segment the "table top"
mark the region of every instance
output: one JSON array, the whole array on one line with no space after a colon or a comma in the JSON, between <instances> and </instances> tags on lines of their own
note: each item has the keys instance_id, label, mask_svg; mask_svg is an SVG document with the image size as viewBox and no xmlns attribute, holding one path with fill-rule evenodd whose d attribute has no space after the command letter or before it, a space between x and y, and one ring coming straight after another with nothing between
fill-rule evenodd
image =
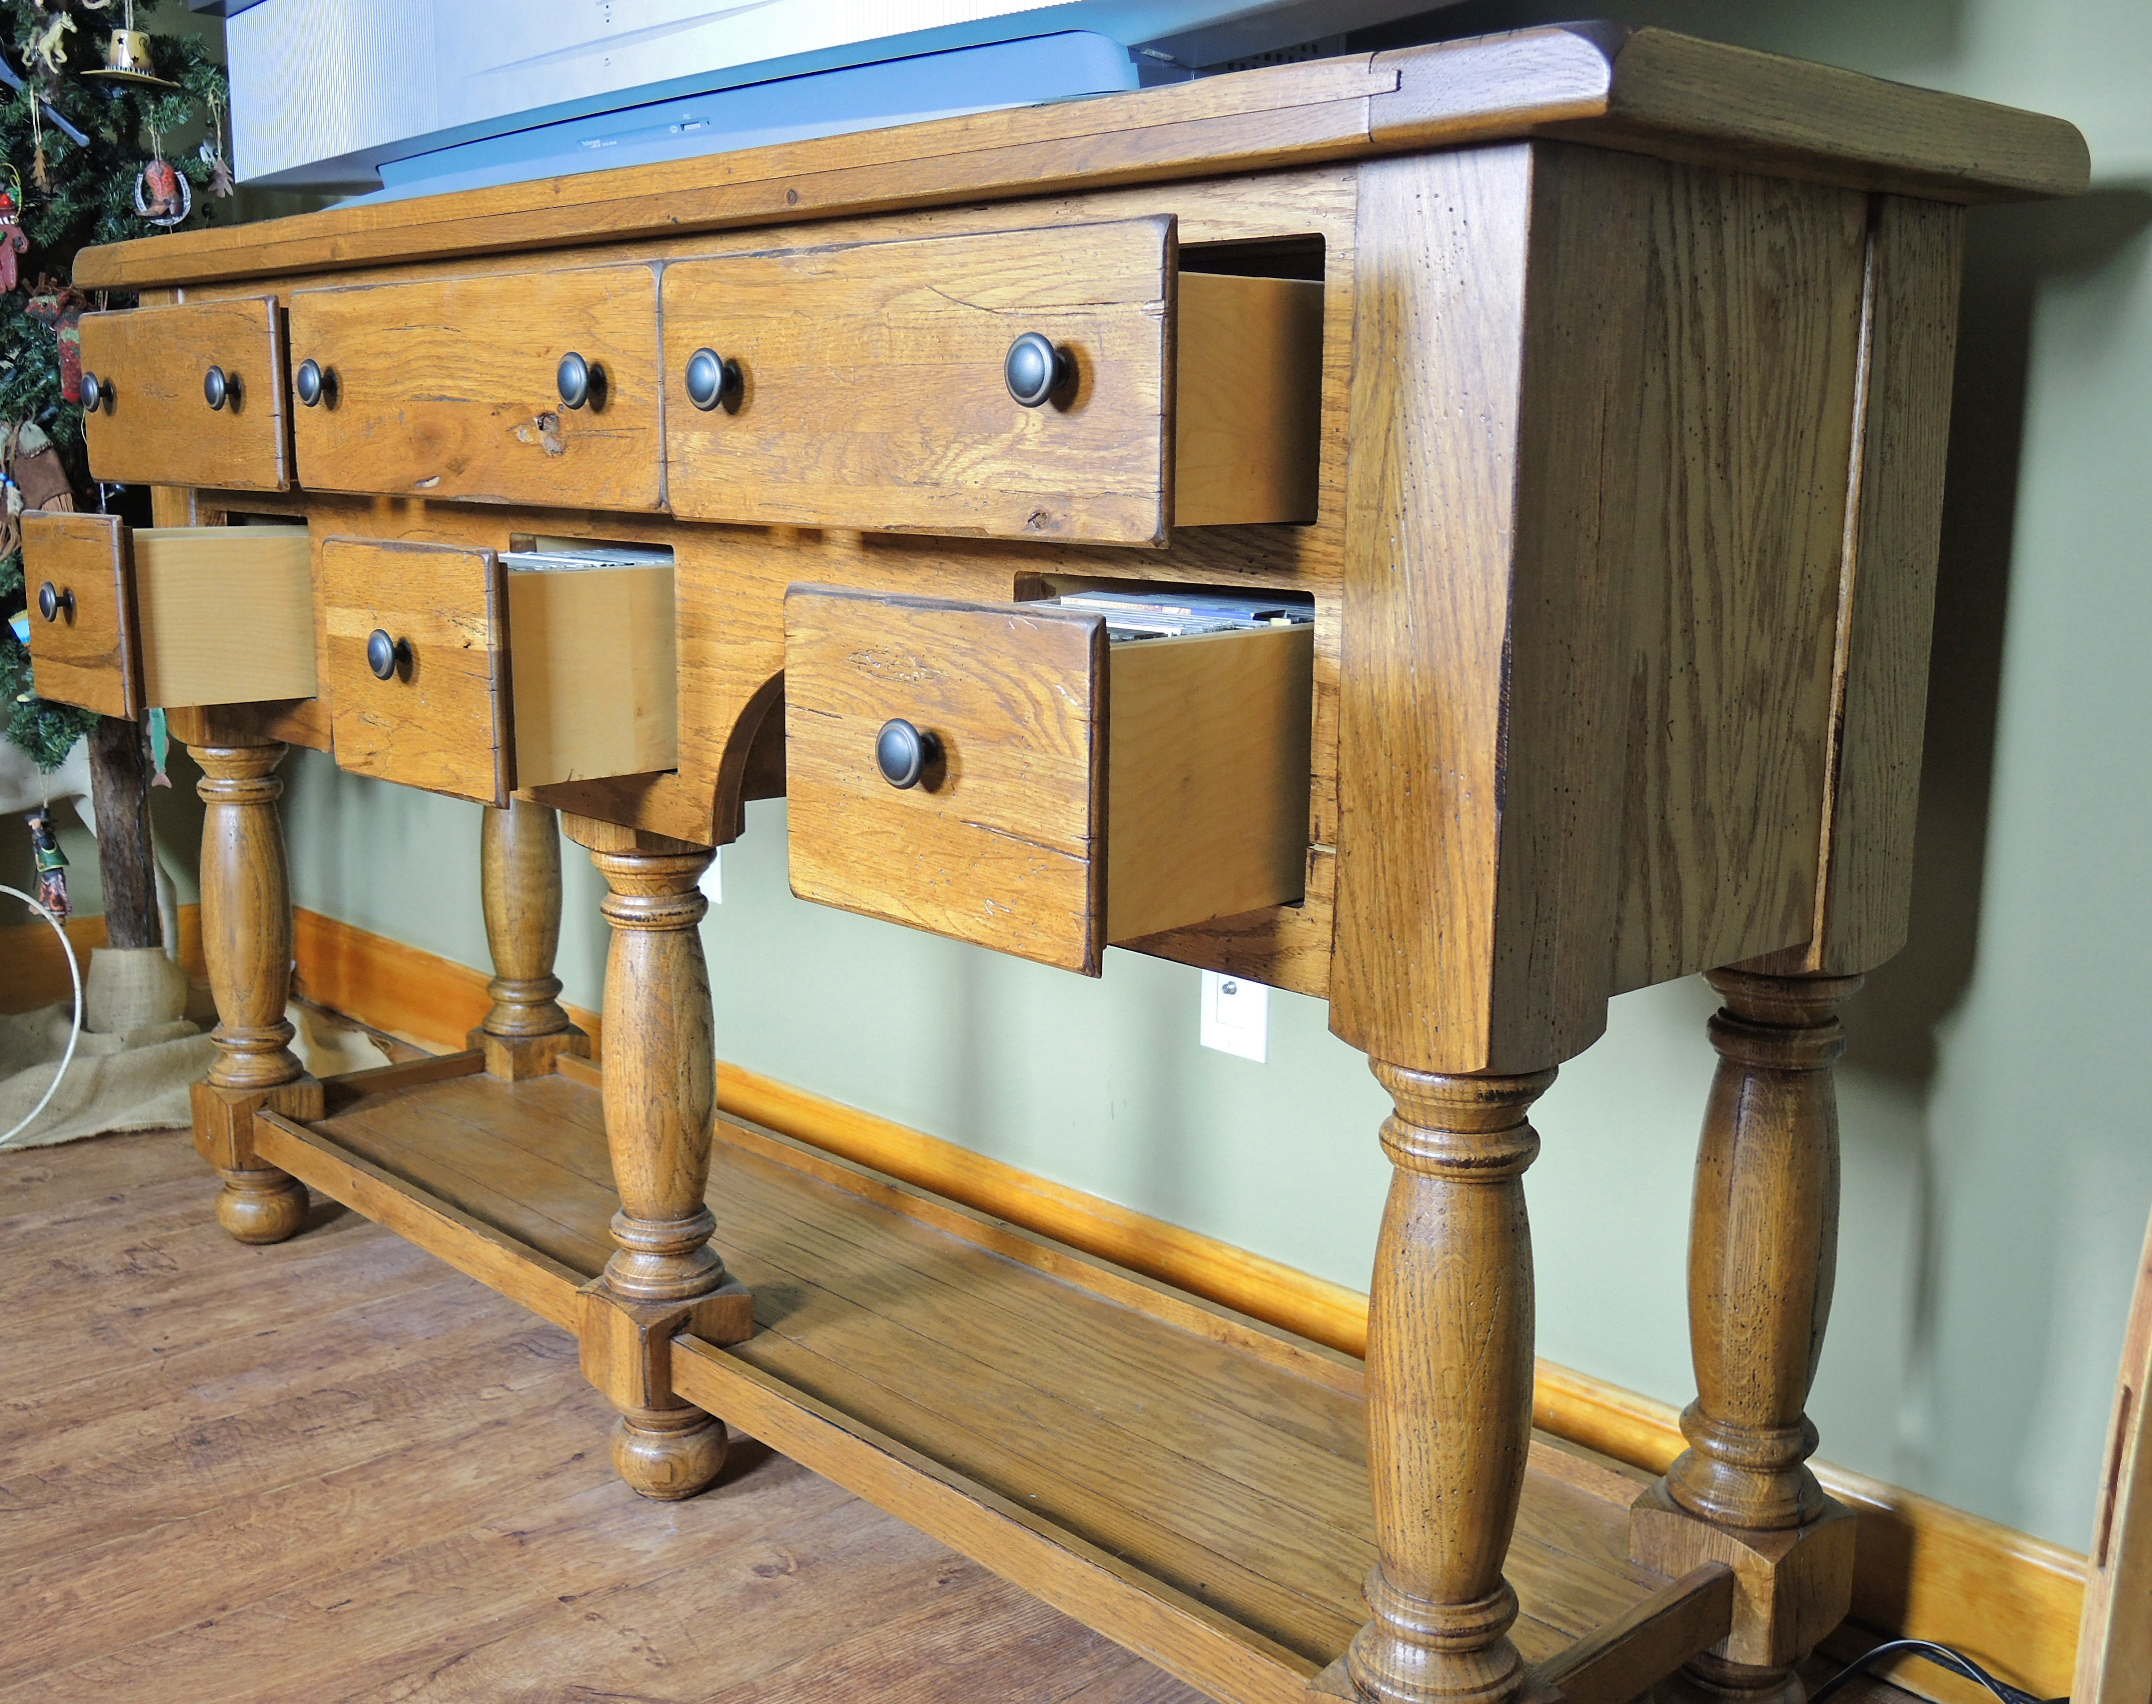
<instances>
[{"instance_id":1,"label":"table top","mask_svg":"<svg viewBox=\"0 0 2152 1704\"><path fill-rule=\"evenodd\" d=\"M1579 23L1268 68L1143 91L1018 108L690 159L144 239L82 251L74 279L84 289L134 289L663 236L1235 173L1532 137L1551 138L1957 203L2075 194L2087 185L2090 159L2080 133L2062 120L1659 30Z\"/></svg>"}]
</instances>

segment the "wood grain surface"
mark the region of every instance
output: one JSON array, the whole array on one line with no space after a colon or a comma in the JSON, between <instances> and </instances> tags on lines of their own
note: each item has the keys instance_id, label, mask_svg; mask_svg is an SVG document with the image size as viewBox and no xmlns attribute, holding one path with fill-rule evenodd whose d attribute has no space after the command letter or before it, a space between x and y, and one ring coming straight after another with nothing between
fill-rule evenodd
<instances>
[{"instance_id":1,"label":"wood grain surface","mask_svg":"<svg viewBox=\"0 0 2152 1704\"><path fill-rule=\"evenodd\" d=\"M281 492L292 484L282 315L276 297L257 295L217 301L84 314L80 325L83 369L112 384L111 407L83 416L90 464L98 480L208 486ZM208 368L220 366L237 395L221 409L210 408L203 390Z\"/></svg>"},{"instance_id":2,"label":"wood grain surface","mask_svg":"<svg viewBox=\"0 0 2152 1704\"><path fill-rule=\"evenodd\" d=\"M752 1433L794 1449L820 1436L845 1474L864 1476L916 1515L935 1507L919 1472L888 1473L887 1439L975 1488L965 1506L1001 1500L1071 1536L1074 1560L1107 1549L1165 1590L1154 1598L1203 1605L1208 1658L1278 1646L1307 1653L1285 1667L1300 1680L1337 1654L1359 1620L1359 1582L1372 1558L1358 1398L1277 1358L1172 1324L1126 1288L1114 1299L993 1251L990 1222L913 1220L901 1196L856 1193L841 1174L803 1173L770 1141L720 1127L708 1199L731 1267L758 1297L758 1335L730 1353L775 1383L776 1405L730 1414ZM512 1085L469 1075L419 1090L346 1102L316 1129L327 1140L576 1270L595 1273L608 1257L612 1195L598 1094L558 1076ZM1525 1609L1515 1637L1536 1661L1647 1596L1660 1582L1620 1558L1624 1502L1552 1472L1531 1476L1511 1566ZM1014 1534L986 1560L1017 1559L1029 1542ZM829 1424L865 1431L850 1447L826 1434ZM801 1437L774 1430L773 1414L788 1411ZM999 1515L971 1535L1007 1530Z\"/></svg>"},{"instance_id":3,"label":"wood grain surface","mask_svg":"<svg viewBox=\"0 0 2152 1704\"><path fill-rule=\"evenodd\" d=\"M584 570L507 571L505 589L512 668L515 772L519 788L672 770L678 764L679 738L675 571L666 565Z\"/></svg>"},{"instance_id":4,"label":"wood grain surface","mask_svg":"<svg viewBox=\"0 0 2152 1704\"><path fill-rule=\"evenodd\" d=\"M131 721L143 711L130 530L116 515L30 513L22 517L24 589L27 600L33 684L38 696ZM73 596L71 609L63 602L49 622L39 610L41 588L49 582L59 594Z\"/></svg>"},{"instance_id":5,"label":"wood grain surface","mask_svg":"<svg viewBox=\"0 0 2152 1704\"><path fill-rule=\"evenodd\" d=\"M2090 1555L2073 1698L2085 1704L2125 1704L2152 1694L2152 1443L2145 1410L2152 1397L2152 1228L2148 1230L2127 1325L2105 1455L2106 1461Z\"/></svg>"},{"instance_id":6,"label":"wood grain surface","mask_svg":"<svg viewBox=\"0 0 2152 1704\"><path fill-rule=\"evenodd\" d=\"M309 489L543 503L572 492L578 507L651 510L662 506L661 410L656 366L655 277L646 266L628 265L293 291L289 299L293 361L315 360L331 379L331 390L317 406L295 409L294 431L299 478ZM581 409L565 408L557 391L557 366L574 351L603 375L602 395Z\"/></svg>"},{"instance_id":7,"label":"wood grain surface","mask_svg":"<svg viewBox=\"0 0 2152 1704\"><path fill-rule=\"evenodd\" d=\"M131 530L144 703L159 708L313 698L317 690L311 548L304 527L153 527Z\"/></svg>"},{"instance_id":8,"label":"wood grain surface","mask_svg":"<svg viewBox=\"0 0 2152 1704\"><path fill-rule=\"evenodd\" d=\"M2089 179L2084 140L2063 121L1683 37L1584 27L1545 27L1400 51L1260 69L1130 94L987 113L737 152L718 165L699 159L303 215L237 230L208 230L96 248L79 257L74 281L84 289L123 288L524 249L583 240L593 231L624 238L1053 193L1077 184L1123 184L1307 165L1434 145L1466 146L1539 134L1573 134L1686 159L1698 150L1743 150L1774 170L1955 200L2076 193Z\"/></svg>"},{"instance_id":9,"label":"wood grain surface","mask_svg":"<svg viewBox=\"0 0 2152 1704\"><path fill-rule=\"evenodd\" d=\"M331 703L338 763L348 770L504 807L515 781L503 570L494 551L332 536L321 546L319 596L324 633L322 678ZM368 662L368 637L379 629L410 650L387 681L374 676Z\"/></svg>"},{"instance_id":10,"label":"wood grain surface","mask_svg":"<svg viewBox=\"0 0 2152 1704\"><path fill-rule=\"evenodd\" d=\"M15 1609L0 1654L0 1700L47 1704L123 1696L137 1703L490 1704L505 1697L635 1696L672 1704L759 1704L831 1696L877 1704L1203 1704L1198 1695L995 1576L788 1460L743 1444L715 1491L662 1513L626 1492L592 1444L609 1410L577 1374L573 1339L354 1214L317 1203L308 1235L272 1252L233 1245L206 1220L200 1166L181 1135L157 1133L0 1154L0 1234L10 1251L0 1358L11 1369L0 1478L22 1546L5 1571ZM77 1351L44 1354L57 1328Z\"/></svg>"},{"instance_id":11,"label":"wood grain surface","mask_svg":"<svg viewBox=\"0 0 2152 1704\"><path fill-rule=\"evenodd\" d=\"M1096 975L1103 946L1103 860L1098 855L1105 801L1106 632L1097 615L1045 606L979 605L797 585L786 595L786 715L791 885L798 895L984 944L1060 967ZM902 718L939 740L942 755L915 788L893 788L876 769L875 741L885 721Z\"/></svg>"},{"instance_id":12,"label":"wood grain surface","mask_svg":"<svg viewBox=\"0 0 2152 1704\"><path fill-rule=\"evenodd\" d=\"M1163 543L1171 512L1174 220L1155 217L1104 224L800 250L667 265L662 284L669 496L676 515L722 521L1145 544ZM1009 345L1025 332L1041 332L1076 363L1075 386L1036 409L1014 402L1002 373ZM705 346L739 368L738 404L702 412L689 402L682 377L692 352Z\"/></svg>"},{"instance_id":13,"label":"wood grain surface","mask_svg":"<svg viewBox=\"0 0 2152 1704\"><path fill-rule=\"evenodd\" d=\"M1211 274L1181 269L1177 283L1173 525L1196 526L1266 523L1313 524L1318 514L1323 286L1319 280Z\"/></svg>"}]
</instances>

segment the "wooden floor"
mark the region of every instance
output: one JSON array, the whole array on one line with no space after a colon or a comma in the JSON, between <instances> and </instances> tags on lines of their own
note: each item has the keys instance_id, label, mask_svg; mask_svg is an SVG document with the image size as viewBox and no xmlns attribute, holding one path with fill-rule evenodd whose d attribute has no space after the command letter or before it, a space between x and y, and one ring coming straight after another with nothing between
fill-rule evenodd
<instances>
[{"instance_id":1,"label":"wooden floor","mask_svg":"<svg viewBox=\"0 0 2152 1704\"><path fill-rule=\"evenodd\" d=\"M209 1213L213 1186L182 1133L100 1139L0 1158L0 1704L222 1704L577 1704L597 1700L881 1704L1198 1704L1200 1696L979 1568L784 1459L748 1444L717 1490L683 1505L651 1505L621 1488L605 1459L610 1410L581 1380L569 1338L356 1215L325 1207L306 1236L275 1249L244 1249L218 1232Z\"/></svg>"}]
</instances>

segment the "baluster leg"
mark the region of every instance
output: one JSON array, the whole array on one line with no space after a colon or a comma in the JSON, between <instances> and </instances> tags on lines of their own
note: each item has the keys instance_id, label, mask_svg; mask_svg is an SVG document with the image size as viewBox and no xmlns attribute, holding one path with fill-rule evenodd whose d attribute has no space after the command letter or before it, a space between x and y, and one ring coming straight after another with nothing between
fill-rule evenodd
<instances>
[{"instance_id":1,"label":"baluster leg","mask_svg":"<svg viewBox=\"0 0 2152 1704\"><path fill-rule=\"evenodd\" d=\"M1521 1658L1508 1637L1518 1602L1502 1572L1525 1477L1532 1408L1534 1296L1531 1249L1522 1178L1539 1147L1526 1113L1555 1075L1443 1075L1372 1062L1396 1109L1381 1135L1395 1169L1379 1241L1371 1298L1367 1372L1368 1454L1380 1558L1365 1587L1372 1618L1351 1643L1346 1673L1362 1695L1389 1704L1491 1704L1513 1696L1524 1679Z\"/></svg>"},{"instance_id":2,"label":"baluster leg","mask_svg":"<svg viewBox=\"0 0 2152 1704\"><path fill-rule=\"evenodd\" d=\"M197 789L206 806L201 857L201 910L204 956L220 1021L212 1035L219 1052L204 1082L193 1086L191 1107L197 1148L224 1182L216 1207L219 1223L238 1241L265 1245L286 1239L303 1226L308 1204L305 1185L256 1157L251 1139L254 1113L266 1108L303 1121L324 1115L320 1084L306 1074L288 1045L295 1031L285 1017L289 994L293 928L286 856L276 805L283 786L274 773L287 748L280 743L196 746L193 752L204 773Z\"/></svg>"},{"instance_id":3,"label":"baluster leg","mask_svg":"<svg viewBox=\"0 0 2152 1704\"><path fill-rule=\"evenodd\" d=\"M714 1342L738 1342L751 1333L751 1297L729 1275L710 1241L715 1219L705 1202L715 1090L712 1004L697 926L708 908L696 882L712 860L711 850L572 818L569 833L587 846L609 887L602 910L613 931L606 981L605 1125L621 1207L611 1223L617 1247L602 1276L584 1289L580 1335L583 1371L622 1413L612 1446L616 1471L641 1495L668 1500L693 1496L713 1481L723 1466L727 1444L724 1424L672 1394L669 1339L683 1328Z\"/></svg>"},{"instance_id":4,"label":"baluster leg","mask_svg":"<svg viewBox=\"0 0 2152 1704\"><path fill-rule=\"evenodd\" d=\"M589 1036L572 1022L557 999L563 985L553 971L560 937L562 897L560 839L556 811L518 798L506 809L486 809L481 828L482 899L488 941L495 973L487 988L493 1004L481 1025L468 1032L467 1047L485 1052L488 1073L511 1082L552 1073L559 1054L589 1055Z\"/></svg>"},{"instance_id":5,"label":"baluster leg","mask_svg":"<svg viewBox=\"0 0 2152 1704\"><path fill-rule=\"evenodd\" d=\"M1679 1574L1707 1560L1732 1564L1738 1581L1733 1632L1662 1689L1675 1696L1796 1704L1805 1693L1792 1669L1847 1612L1851 1592L1854 1525L1850 1512L1826 1496L1807 1464L1818 1437L1804 1410L1820 1355L1834 1282L1839 1201L1838 1129L1831 1066L1844 1047L1836 1007L1860 987L1859 976L1778 976L1726 968L1709 977L1726 1002L1709 1027L1719 1059L1702 1135L1696 1174L1689 1267L1690 1329L1699 1396L1681 1416L1689 1448L1631 1512L1631 1554L1661 1571Z\"/></svg>"}]
</instances>

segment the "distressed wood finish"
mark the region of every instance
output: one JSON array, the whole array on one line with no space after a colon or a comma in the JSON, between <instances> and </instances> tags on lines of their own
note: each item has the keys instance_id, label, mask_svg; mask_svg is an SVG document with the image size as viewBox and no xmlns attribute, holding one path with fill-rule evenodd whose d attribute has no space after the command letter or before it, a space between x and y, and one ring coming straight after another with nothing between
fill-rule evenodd
<instances>
[{"instance_id":1,"label":"distressed wood finish","mask_svg":"<svg viewBox=\"0 0 2152 1704\"><path fill-rule=\"evenodd\" d=\"M337 760L345 769L503 807L517 784L511 732L503 573L496 553L394 541L330 537L322 547L320 593L324 633L322 675L331 701ZM368 637L378 629L407 649L386 681L375 676L368 663Z\"/></svg>"},{"instance_id":2,"label":"distressed wood finish","mask_svg":"<svg viewBox=\"0 0 2152 1704\"><path fill-rule=\"evenodd\" d=\"M1347 1666L1360 1691L1383 1704L1469 1704L1510 1698L1522 1685L1524 1660L1510 1637L1519 1599L1503 1572L1525 1474L1531 1420L1534 1312L1532 1263L1522 1178L1540 1144L1525 1114L1553 1080L1553 1071L1506 1077L1446 1077L1376 1062L1373 1068L1397 1107L1381 1134L1394 1169L1371 1289L1367 1363L1369 1480L1381 1557L1365 1583L1371 1619L1352 1640Z\"/></svg>"},{"instance_id":3,"label":"distressed wood finish","mask_svg":"<svg viewBox=\"0 0 2152 1704\"><path fill-rule=\"evenodd\" d=\"M1680 1423L1690 1446L1639 1502L1632 1518L1631 1553L1666 1571L1718 1559L1734 1566L1739 1586L1732 1634L1690 1671L1695 1690L1799 1698L1792 1668L1844 1616L1851 1597L1853 1523L1848 1511L1827 1497L1807 1464L1818 1437L1803 1410L1821 1352L1834 1281L1839 1201L1838 1133L1830 1067L1845 1045L1835 1009L1859 987L1859 977L1781 977L1724 969L1710 978L1727 1003L1710 1024L1719 1059L1697 1163L1689 1268L1690 1334L1699 1393Z\"/></svg>"},{"instance_id":4,"label":"distressed wood finish","mask_svg":"<svg viewBox=\"0 0 2152 1704\"><path fill-rule=\"evenodd\" d=\"M1294 900L1305 875L1313 634L1305 627L1109 644L1098 614L1040 603L982 605L795 585L787 595L786 766L792 885L797 894L1095 975L1106 944ZM894 789L876 769L875 738L886 721L902 718L935 738L941 753L915 788Z\"/></svg>"},{"instance_id":5,"label":"distressed wood finish","mask_svg":"<svg viewBox=\"0 0 2152 1704\"><path fill-rule=\"evenodd\" d=\"M274 772L286 749L277 743L247 746L196 746L192 753L204 772L197 789L205 808L200 868L203 953L220 1020L212 1034L219 1053L204 1082L192 1090L195 1144L223 1182L216 1209L220 1225L241 1242L272 1244L301 1229L307 1208L306 1188L289 1175L257 1158L252 1141L253 1115L264 1108L303 1118L321 1116L321 1085L308 1077L288 1045L295 1032L284 1016L289 996L292 919L284 844L275 804L283 787Z\"/></svg>"},{"instance_id":6,"label":"distressed wood finish","mask_svg":"<svg viewBox=\"0 0 2152 1704\"><path fill-rule=\"evenodd\" d=\"M214 229L96 248L78 258L75 280L83 289L128 288L538 248L587 240L593 231L621 239L1045 194L1080 186L1151 182L1208 173L1250 172L1402 150L1567 135L1680 158L1739 156L1756 169L1960 202L2075 194L2089 181L2089 154L2074 127L2055 119L1665 32L1586 25L1534 29L1359 58L1258 70L1137 94L995 112L741 152L715 175L701 159L319 213L239 230Z\"/></svg>"},{"instance_id":7,"label":"distressed wood finish","mask_svg":"<svg viewBox=\"0 0 2152 1704\"><path fill-rule=\"evenodd\" d=\"M708 848L643 849L609 826L570 819L569 835L587 846L610 891L600 907L613 933L606 974L606 1009L612 1020L604 1129L621 1207L609 1223L615 1250L584 1300L580 1326L586 1372L622 1413L612 1444L615 1469L638 1494L666 1501L693 1495L715 1479L727 1455L725 1426L673 1395L663 1356L627 1358L644 1376L626 1376L620 1339L664 1342L694 1308L735 1287L710 1239L716 1222L706 1202L714 1083L713 1021L708 981L697 926L709 907L696 884L713 857Z\"/></svg>"},{"instance_id":8,"label":"distressed wood finish","mask_svg":"<svg viewBox=\"0 0 2152 1704\"><path fill-rule=\"evenodd\" d=\"M502 502L551 502L570 491L579 505L599 509L656 509L663 505L654 277L649 267L632 264L291 292L292 360L318 362L332 387L319 405L297 409L294 430L299 478L309 489ZM555 379L561 358L574 351L604 375L596 406L563 407Z\"/></svg>"},{"instance_id":9,"label":"distressed wood finish","mask_svg":"<svg viewBox=\"0 0 2152 1704\"><path fill-rule=\"evenodd\" d=\"M737 256L667 266L662 281L670 506L680 516L724 521L1140 544L1162 544L1171 515L1174 221L1159 217L1097 225ZM1075 388L1035 409L1018 405L1003 379L1003 358L1019 334L1040 331L1076 362ZM688 400L683 377L691 353L704 346L739 368L734 400L705 413Z\"/></svg>"},{"instance_id":10,"label":"distressed wood finish","mask_svg":"<svg viewBox=\"0 0 2152 1704\"><path fill-rule=\"evenodd\" d=\"M143 710L129 528L115 516L78 514L27 514L22 519L24 581L28 605L33 684L40 697L128 720L138 720ZM49 583L55 590L58 605L49 621L41 612L40 592Z\"/></svg>"},{"instance_id":11,"label":"distressed wood finish","mask_svg":"<svg viewBox=\"0 0 2152 1704\"><path fill-rule=\"evenodd\" d=\"M481 1024L470 1031L465 1045L482 1053L488 1072L512 1082L550 1071L559 1053L588 1054L589 1036L573 1023L557 999L563 985L553 971L562 926L561 854L557 812L519 797L505 809L487 808L480 825L481 897L494 974L486 989L492 1003Z\"/></svg>"},{"instance_id":12,"label":"distressed wood finish","mask_svg":"<svg viewBox=\"0 0 2152 1704\"><path fill-rule=\"evenodd\" d=\"M89 462L100 480L281 491L292 485L282 316L275 296L256 296L84 315L80 324L83 370L110 384L111 405L84 415ZM210 367L220 367L228 384L226 406L213 410L204 393Z\"/></svg>"},{"instance_id":13,"label":"distressed wood finish","mask_svg":"<svg viewBox=\"0 0 2152 1704\"><path fill-rule=\"evenodd\" d=\"M2106 1465L2095 1519L2072 1698L2080 1704L2128 1704L2152 1694L2152 1444L2145 1408L2152 1395L2152 1228L2148 1228L2124 1343L2106 1447Z\"/></svg>"}]
</instances>

